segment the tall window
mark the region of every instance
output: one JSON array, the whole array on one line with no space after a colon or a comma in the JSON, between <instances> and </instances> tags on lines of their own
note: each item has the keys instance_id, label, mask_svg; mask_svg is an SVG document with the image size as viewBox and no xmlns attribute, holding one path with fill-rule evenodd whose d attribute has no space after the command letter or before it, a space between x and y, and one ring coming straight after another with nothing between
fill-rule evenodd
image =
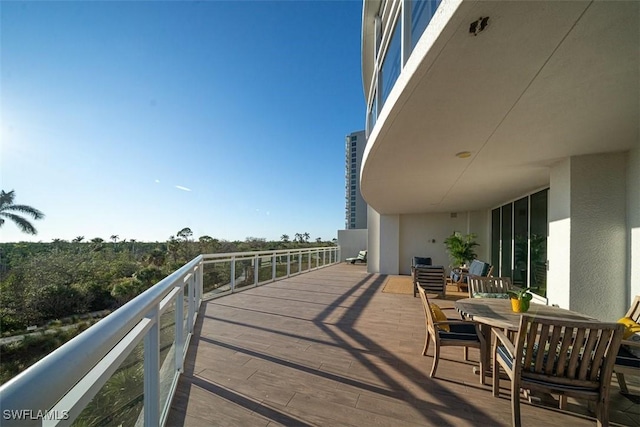
<instances>
[{"instance_id":1,"label":"tall window","mask_svg":"<svg viewBox=\"0 0 640 427\"><path fill-rule=\"evenodd\" d=\"M504 277L505 276L512 277L512 260L513 256L512 251L513 236L512 231L512 219L513 205L509 204L502 207L501 224L501 258L500 275Z\"/></svg>"},{"instance_id":2,"label":"tall window","mask_svg":"<svg viewBox=\"0 0 640 427\"><path fill-rule=\"evenodd\" d=\"M514 284L521 287L532 287L533 292L546 297L546 271L548 223L547 210L548 188L502 206L493 210L491 218L492 225L491 238L492 245L491 252L491 259L494 266L494 275L498 275L511 278Z\"/></svg>"},{"instance_id":3,"label":"tall window","mask_svg":"<svg viewBox=\"0 0 640 427\"><path fill-rule=\"evenodd\" d=\"M529 212L528 208L529 204L529 198L525 197L513 203L513 226L514 250L513 271L512 280L515 285L521 287L525 286L527 282L528 260L528 240Z\"/></svg>"},{"instance_id":4,"label":"tall window","mask_svg":"<svg viewBox=\"0 0 640 427\"><path fill-rule=\"evenodd\" d=\"M546 296L547 286L547 247L548 225L548 190L547 190L530 195L530 210L531 214L530 231L530 248L529 252L530 262L530 286L534 287L541 295Z\"/></svg>"},{"instance_id":5,"label":"tall window","mask_svg":"<svg viewBox=\"0 0 640 427\"><path fill-rule=\"evenodd\" d=\"M410 0L411 10L411 51L412 51L431 20L441 0Z\"/></svg>"},{"instance_id":6,"label":"tall window","mask_svg":"<svg viewBox=\"0 0 640 427\"><path fill-rule=\"evenodd\" d=\"M383 105L387 98L400 74L402 64L401 63L401 26L399 22L396 22L395 26L382 66L380 77L382 92L381 106Z\"/></svg>"}]
</instances>

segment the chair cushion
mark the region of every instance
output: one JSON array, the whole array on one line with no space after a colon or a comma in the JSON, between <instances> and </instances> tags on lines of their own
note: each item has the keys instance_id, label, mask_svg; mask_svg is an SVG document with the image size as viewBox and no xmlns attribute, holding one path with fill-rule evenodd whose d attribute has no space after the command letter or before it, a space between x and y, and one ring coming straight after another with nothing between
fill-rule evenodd
<instances>
[{"instance_id":1,"label":"chair cushion","mask_svg":"<svg viewBox=\"0 0 640 427\"><path fill-rule=\"evenodd\" d=\"M432 264L432 259L429 257L413 257L412 264L414 267L418 267L431 266Z\"/></svg>"},{"instance_id":2,"label":"chair cushion","mask_svg":"<svg viewBox=\"0 0 640 427\"><path fill-rule=\"evenodd\" d=\"M438 331L439 337L442 339L460 340L467 341L478 341L479 343L479 338L477 334L475 324L451 324L450 327L450 331L446 331L442 330Z\"/></svg>"},{"instance_id":3,"label":"chair cushion","mask_svg":"<svg viewBox=\"0 0 640 427\"><path fill-rule=\"evenodd\" d=\"M640 324L639 324L632 319L628 317L624 317L620 319L619 318L618 323L625 325L625 331L623 334L623 339L627 339L636 333L640 333Z\"/></svg>"},{"instance_id":4,"label":"chair cushion","mask_svg":"<svg viewBox=\"0 0 640 427\"><path fill-rule=\"evenodd\" d=\"M446 316L442 311L438 305L431 303L429 303L434 319L435 322L441 322L446 321L448 320ZM451 331L450 330L450 326L447 324L444 324L440 325L436 325L437 328L447 332Z\"/></svg>"},{"instance_id":5,"label":"chair cushion","mask_svg":"<svg viewBox=\"0 0 640 427\"><path fill-rule=\"evenodd\" d=\"M622 345L619 349L616 359L615 364L640 369L640 357L636 356L630 352L628 346Z\"/></svg>"},{"instance_id":6,"label":"chair cushion","mask_svg":"<svg viewBox=\"0 0 640 427\"><path fill-rule=\"evenodd\" d=\"M469 268L468 274L472 275L481 276L486 276L489 268L490 266L489 264L478 260L473 260Z\"/></svg>"},{"instance_id":7,"label":"chair cushion","mask_svg":"<svg viewBox=\"0 0 640 427\"><path fill-rule=\"evenodd\" d=\"M505 362L508 367L509 370L513 370L513 360L511 356L504 345L498 345L496 349L496 354L498 358L499 356L501 360Z\"/></svg>"},{"instance_id":8,"label":"chair cushion","mask_svg":"<svg viewBox=\"0 0 640 427\"><path fill-rule=\"evenodd\" d=\"M506 293L496 293L478 292L474 292L472 296L474 298L484 298L505 299L509 299L510 295Z\"/></svg>"},{"instance_id":9,"label":"chair cushion","mask_svg":"<svg viewBox=\"0 0 640 427\"><path fill-rule=\"evenodd\" d=\"M632 355L640 359L640 347L628 345L623 345ZM628 337L626 341L630 341L636 343L640 343L640 332L637 332L632 335Z\"/></svg>"}]
</instances>

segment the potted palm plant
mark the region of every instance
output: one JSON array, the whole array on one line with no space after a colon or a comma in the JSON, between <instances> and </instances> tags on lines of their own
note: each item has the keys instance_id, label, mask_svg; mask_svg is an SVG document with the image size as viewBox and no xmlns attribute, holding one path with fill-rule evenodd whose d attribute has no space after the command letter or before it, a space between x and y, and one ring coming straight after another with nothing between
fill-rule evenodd
<instances>
[{"instance_id":1,"label":"potted palm plant","mask_svg":"<svg viewBox=\"0 0 640 427\"><path fill-rule=\"evenodd\" d=\"M509 295L513 312L522 313L527 312L530 306L530 302L533 296L529 291L531 288L528 288L521 289L511 289L506 291Z\"/></svg>"},{"instance_id":2,"label":"potted palm plant","mask_svg":"<svg viewBox=\"0 0 640 427\"><path fill-rule=\"evenodd\" d=\"M465 235L456 231L444 240L444 243L451 259L453 263L452 267L456 268L464 265L470 261L476 258L476 254L474 248L479 245L475 240L476 235L472 233Z\"/></svg>"}]
</instances>

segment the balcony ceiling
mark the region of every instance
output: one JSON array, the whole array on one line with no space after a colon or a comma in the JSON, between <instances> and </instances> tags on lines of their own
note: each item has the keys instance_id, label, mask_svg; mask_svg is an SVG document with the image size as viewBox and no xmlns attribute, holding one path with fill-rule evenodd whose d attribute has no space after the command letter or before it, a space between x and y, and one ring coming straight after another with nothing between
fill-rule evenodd
<instances>
[{"instance_id":1,"label":"balcony ceiling","mask_svg":"<svg viewBox=\"0 0 640 427\"><path fill-rule=\"evenodd\" d=\"M629 150L639 144L640 8L638 2L599 1L543 2L477 2L463 1L456 10L438 14L416 48L427 53L412 56L386 102L368 142L361 172L361 191L366 201L381 214L466 211L490 208L549 184L549 167L559 160L572 156ZM490 17L487 29L476 36L469 34L469 23L485 16ZM463 151L471 151L471 157L462 160L454 155Z\"/></svg>"}]
</instances>

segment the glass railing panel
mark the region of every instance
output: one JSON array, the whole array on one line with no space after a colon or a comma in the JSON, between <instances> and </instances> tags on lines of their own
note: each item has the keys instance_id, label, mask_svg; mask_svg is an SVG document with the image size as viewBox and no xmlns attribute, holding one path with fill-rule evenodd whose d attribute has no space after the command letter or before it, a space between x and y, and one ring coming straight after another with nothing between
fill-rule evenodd
<instances>
[{"instance_id":1,"label":"glass railing panel","mask_svg":"<svg viewBox=\"0 0 640 427\"><path fill-rule=\"evenodd\" d=\"M272 261L272 255L266 255L257 258L259 275L258 280L259 283L272 280L272 270L273 266Z\"/></svg>"},{"instance_id":2,"label":"glass railing panel","mask_svg":"<svg viewBox=\"0 0 640 427\"><path fill-rule=\"evenodd\" d=\"M75 420L72 425L80 427L109 426L129 426L140 425L143 417L144 379L143 356L145 351L142 340L126 358Z\"/></svg>"},{"instance_id":3,"label":"glass railing panel","mask_svg":"<svg viewBox=\"0 0 640 427\"><path fill-rule=\"evenodd\" d=\"M290 257L290 274L295 274L301 272L299 258L297 253L293 253Z\"/></svg>"},{"instance_id":4,"label":"glass railing panel","mask_svg":"<svg viewBox=\"0 0 640 427\"><path fill-rule=\"evenodd\" d=\"M276 256L276 278L279 278L286 277L287 273L287 256L286 254L283 254Z\"/></svg>"},{"instance_id":5,"label":"glass railing panel","mask_svg":"<svg viewBox=\"0 0 640 427\"><path fill-rule=\"evenodd\" d=\"M252 286L255 282L255 272L254 263L255 261L253 257L249 258L235 259L235 289L240 289L248 286Z\"/></svg>"},{"instance_id":6,"label":"glass railing panel","mask_svg":"<svg viewBox=\"0 0 640 427\"><path fill-rule=\"evenodd\" d=\"M175 302L174 300L160 317L160 356L159 363L160 369L159 373L160 393L160 409L171 403L168 401L171 389L176 373L176 369L175 354L176 350L175 341L176 330L175 319Z\"/></svg>"},{"instance_id":7,"label":"glass railing panel","mask_svg":"<svg viewBox=\"0 0 640 427\"><path fill-rule=\"evenodd\" d=\"M300 267L301 271L305 271L309 269L310 263L310 254L308 253L303 253L302 256L302 261Z\"/></svg>"},{"instance_id":8,"label":"glass railing panel","mask_svg":"<svg viewBox=\"0 0 640 427\"><path fill-rule=\"evenodd\" d=\"M213 296L220 293L227 292L231 289L230 284L231 280L231 262L226 261L204 264L203 271L203 299Z\"/></svg>"}]
</instances>

